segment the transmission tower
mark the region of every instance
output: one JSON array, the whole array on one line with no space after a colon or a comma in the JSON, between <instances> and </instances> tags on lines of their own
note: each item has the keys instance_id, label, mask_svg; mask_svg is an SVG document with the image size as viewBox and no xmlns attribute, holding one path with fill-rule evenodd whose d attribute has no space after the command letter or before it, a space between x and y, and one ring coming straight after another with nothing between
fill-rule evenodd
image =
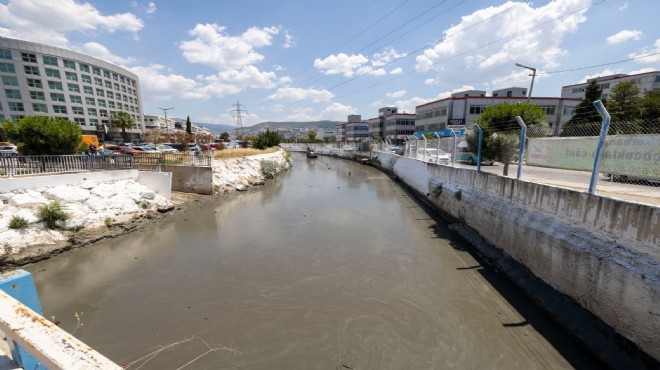
<instances>
[{"instance_id":1,"label":"transmission tower","mask_svg":"<svg viewBox=\"0 0 660 370\"><path fill-rule=\"evenodd\" d=\"M230 110L233 116L236 120L236 124L238 128L239 128L241 132L241 136L244 136L242 121L243 118L246 117L244 114L248 114L246 107L243 105L237 100L237 104L232 104L232 109Z\"/></svg>"}]
</instances>

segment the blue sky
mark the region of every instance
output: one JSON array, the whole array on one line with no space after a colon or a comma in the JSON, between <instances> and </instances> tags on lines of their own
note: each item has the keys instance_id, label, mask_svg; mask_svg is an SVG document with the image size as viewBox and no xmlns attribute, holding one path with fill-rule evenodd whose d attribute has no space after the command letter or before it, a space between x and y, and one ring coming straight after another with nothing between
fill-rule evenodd
<instances>
[{"instance_id":1,"label":"blue sky","mask_svg":"<svg viewBox=\"0 0 660 370\"><path fill-rule=\"evenodd\" d=\"M557 0L553 1L399 0L308 1L298 0L216 1L152 1L0 0L0 35L68 48L110 61L136 73L140 77L144 114L163 114L158 108L176 108L168 112L169 117L189 117L195 122L234 124L230 106L238 101L248 109L243 126L269 121L345 120L349 114L361 114L363 119L375 117L380 106L398 106L400 111L414 113L415 106L446 97L451 93L469 88L489 91L512 86L529 87L529 71L513 66L516 62L539 69L533 91L533 96L560 96L561 86L577 83L594 76L616 73L638 73L660 69L660 27L657 22L660 6L659 0ZM628 62L607 64L633 58L639 58Z\"/></svg>"}]
</instances>

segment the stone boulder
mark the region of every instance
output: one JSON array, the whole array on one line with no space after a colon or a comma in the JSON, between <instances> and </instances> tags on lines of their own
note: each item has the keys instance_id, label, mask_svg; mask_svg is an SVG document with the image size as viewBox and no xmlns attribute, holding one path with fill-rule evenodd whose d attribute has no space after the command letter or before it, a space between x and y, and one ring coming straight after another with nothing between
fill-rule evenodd
<instances>
[{"instance_id":1,"label":"stone boulder","mask_svg":"<svg viewBox=\"0 0 660 370\"><path fill-rule=\"evenodd\" d=\"M39 206L48 203L48 199L47 199L39 193L35 191L28 191L21 194L17 194L10 199L9 200L8 204L13 206L22 208Z\"/></svg>"},{"instance_id":2,"label":"stone boulder","mask_svg":"<svg viewBox=\"0 0 660 370\"><path fill-rule=\"evenodd\" d=\"M43 193L46 198L64 203L84 202L86 200L90 197L90 191L77 187L60 186L48 189Z\"/></svg>"},{"instance_id":3,"label":"stone boulder","mask_svg":"<svg viewBox=\"0 0 660 370\"><path fill-rule=\"evenodd\" d=\"M98 196L98 197L107 199L112 197L116 195L118 191L118 187L113 184L100 184L96 186L91 190L91 194L94 195Z\"/></svg>"}]
</instances>

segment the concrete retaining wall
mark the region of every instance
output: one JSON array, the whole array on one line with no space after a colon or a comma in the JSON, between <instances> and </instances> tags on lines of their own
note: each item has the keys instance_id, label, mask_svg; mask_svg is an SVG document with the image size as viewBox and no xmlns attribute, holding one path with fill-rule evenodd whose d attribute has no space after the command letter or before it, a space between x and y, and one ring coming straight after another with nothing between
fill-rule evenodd
<instances>
[{"instance_id":1,"label":"concrete retaining wall","mask_svg":"<svg viewBox=\"0 0 660 370\"><path fill-rule=\"evenodd\" d=\"M172 186L171 190L190 193L206 194L209 195L213 194L213 176L211 167L193 167L183 166L163 165L162 168L163 172L172 172Z\"/></svg>"},{"instance_id":2,"label":"concrete retaining wall","mask_svg":"<svg viewBox=\"0 0 660 370\"><path fill-rule=\"evenodd\" d=\"M138 180L138 170L117 170L115 171L109 171L89 172L65 174L50 175L23 177L18 177L6 179L0 179L0 193L21 189L27 189L46 188L60 186L75 186L87 181L95 183L102 183L113 182L123 180Z\"/></svg>"},{"instance_id":3,"label":"concrete retaining wall","mask_svg":"<svg viewBox=\"0 0 660 370\"><path fill-rule=\"evenodd\" d=\"M139 171L137 181L142 184L146 186L152 190L157 194L161 195L167 199L171 199L172 185L172 173L168 172L159 172L143 171Z\"/></svg>"},{"instance_id":4,"label":"concrete retaining wall","mask_svg":"<svg viewBox=\"0 0 660 370\"><path fill-rule=\"evenodd\" d=\"M436 165L386 153L377 153L378 160L408 185L423 195L437 207L476 231L490 244L499 248L553 288L569 297L656 359L660 360L660 208L652 206L628 202L561 188L517 180L471 170Z\"/></svg>"}]
</instances>

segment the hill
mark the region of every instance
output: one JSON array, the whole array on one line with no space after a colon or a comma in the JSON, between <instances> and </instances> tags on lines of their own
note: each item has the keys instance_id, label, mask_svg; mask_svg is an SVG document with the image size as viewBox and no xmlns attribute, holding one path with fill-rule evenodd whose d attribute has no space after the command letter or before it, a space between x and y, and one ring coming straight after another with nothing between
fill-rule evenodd
<instances>
[{"instance_id":1,"label":"hill","mask_svg":"<svg viewBox=\"0 0 660 370\"><path fill-rule=\"evenodd\" d=\"M323 121L299 122L264 122L251 126L245 128L252 130L272 129L271 130L282 128L305 128L309 129L326 128L334 128L336 124L342 123L338 121L329 121L325 120Z\"/></svg>"},{"instance_id":2,"label":"hill","mask_svg":"<svg viewBox=\"0 0 660 370\"><path fill-rule=\"evenodd\" d=\"M233 130L237 127L233 125L221 124L217 124L197 122L191 122L194 124L198 126L207 128L213 133L221 133L226 131L228 132ZM185 119L176 118L172 118L173 121L185 123Z\"/></svg>"}]
</instances>

